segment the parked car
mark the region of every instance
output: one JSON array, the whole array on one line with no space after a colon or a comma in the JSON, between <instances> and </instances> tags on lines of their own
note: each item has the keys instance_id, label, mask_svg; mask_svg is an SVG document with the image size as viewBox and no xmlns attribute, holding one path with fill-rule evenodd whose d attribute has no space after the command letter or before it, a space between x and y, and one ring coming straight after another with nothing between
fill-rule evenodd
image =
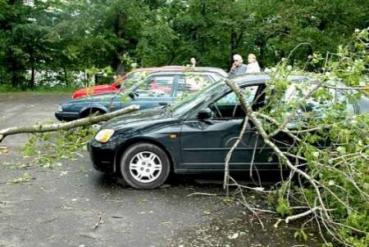
<instances>
[{"instance_id":1,"label":"parked car","mask_svg":"<svg viewBox=\"0 0 369 247\"><path fill-rule=\"evenodd\" d=\"M74 120L98 113L102 114L120 109L133 104L139 105L141 109L145 109L160 106L165 106L171 103L178 97L194 92L207 85L214 83L222 78L225 72L223 70L215 68L203 68L199 67L189 71L171 69L168 71L152 72L144 78L144 86L128 89L132 91L130 100L122 100L120 93L101 94L83 98L70 100L60 105L58 111L54 114L58 120ZM139 84L142 79L138 77L133 77L130 82L125 84ZM126 93L127 88L121 88L120 90Z\"/></svg>"},{"instance_id":2,"label":"parked car","mask_svg":"<svg viewBox=\"0 0 369 247\"><path fill-rule=\"evenodd\" d=\"M238 137L245 116L235 95L222 79L189 99L164 109L157 108L133 113L113 120L104 125L90 143L88 147L93 165L97 170L108 173L120 174L130 186L140 189L150 189L158 187L165 182L170 172L178 174L224 172L224 161L227 153ZM230 172L247 171L250 167L255 146L256 154L253 164L259 170L270 170L279 169L278 159L258 135L254 127L249 126L233 155L230 164ZM247 101L252 104L255 110L265 105L265 93L266 81L270 78L266 75L247 75L236 78L235 81L242 89ZM368 112L369 106L367 98L349 109L355 112L363 111ZM280 134L276 136L278 145L286 147L292 142L287 135ZM297 82L308 79L302 76L290 77L290 79Z\"/></svg>"},{"instance_id":3,"label":"parked car","mask_svg":"<svg viewBox=\"0 0 369 247\"><path fill-rule=\"evenodd\" d=\"M98 85L80 89L76 91L72 94L72 99L76 99L88 96L119 92L122 83L127 80L134 79L144 74L149 74L155 72L166 72L170 71L175 72L183 72L188 70L188 67L180 66L164 66L162 67L142 68L136 69L122 77L119 78L111 84ZM227 73L221 69L200 67L194 69L198 71L204 70L208 70L212 71L214 75L218 75L221 77L226 77Z\"/></svg>"}]
</instances>

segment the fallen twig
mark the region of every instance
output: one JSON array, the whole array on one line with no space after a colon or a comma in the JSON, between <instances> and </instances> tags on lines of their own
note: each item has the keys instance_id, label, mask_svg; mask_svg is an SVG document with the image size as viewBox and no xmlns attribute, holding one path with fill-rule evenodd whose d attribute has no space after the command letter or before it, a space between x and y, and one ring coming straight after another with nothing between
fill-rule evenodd
<instances>
[{"instance_id":1,"label":"fallen twig","mask_svg":"<svg viewBox=\"0 0 369 247\"><path fill-rule=\"evenodd\" d=\"M195 192L194 193L188 194L187 197L196 196L218 196L218 194L210 193Z\"/></svg>"},{"instance_id":2,"label":"fallen twig","mask_svg":"<svg viewBox=\"0 0 369 247\"><path fill-rule=\"evenodd\" d=\"M299 214L294 215L290 216L289 215L286 219L285 217L285 222L288 223L291 221L299 219L311 214L318 210L322 210L321 209L320 207L314 207L310 209Z\"/></svg>"},{"instance_id":3,"label":"fallen twig","mask_svg":"<svg viewBox=\"0 0 369 247\"><path fill-rule=\"evenodd\" d=\"M99 225L103 224L102 216L100 213L98 220L96 224L94 225L93 230L96 230L99 226Z\"/></svg>"}]
</instances>

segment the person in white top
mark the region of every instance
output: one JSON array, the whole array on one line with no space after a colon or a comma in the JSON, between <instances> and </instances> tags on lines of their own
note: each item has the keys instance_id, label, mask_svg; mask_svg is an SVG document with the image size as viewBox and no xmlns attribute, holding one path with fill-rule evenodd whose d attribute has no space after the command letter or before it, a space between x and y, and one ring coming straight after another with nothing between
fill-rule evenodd
<instances>
[{"instance_id":1,"label":"person in white top","mask_svg":"<svg viewBox=\"0 0 369 247\"><path fill-rule=\"evenodd\" d=\"M257 61L255 54L252 54L252 53L248 55L248 63L246 73L257 73L261 72L260 67Z\"/></svg>"},{"instance_id":2,"label":"person in white top","mask_svg":"<svg viewBox=\"0 0 369 247\"><path fill-rule=\"evenodd\" d=\"M196 60L193 56L190 60L191 65L190 63L190 65L192 68L196 67L197 60L196 62Z\"/></svg>"}]
</instances>

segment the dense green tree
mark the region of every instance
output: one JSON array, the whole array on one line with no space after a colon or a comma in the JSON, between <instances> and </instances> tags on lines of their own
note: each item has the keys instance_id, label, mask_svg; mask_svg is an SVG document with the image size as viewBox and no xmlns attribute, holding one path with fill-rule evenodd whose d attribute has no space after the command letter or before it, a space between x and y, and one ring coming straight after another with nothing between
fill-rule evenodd
<instances>
[{"instance_id":1,"label":"dense green tree","mask_svg":"<svg viewBox=\"0 0 369 247\"><path fill-rule=\"evenodd\" d=\"M26 14L26 10L24 6L20 3L16 1L10 1L0 0L0 14L1 34L0 38L1 50L0 61L2 69L2 79L11 81L13 86L17 86L18 82L24 79L22 73L26 69L25 64L25 58L22 50L20 49L11 42L12 37L14 37L14 29L19 25L23 24L28 20L25 18Z\"/></svg>"},{"instance_id":2,"label":"dense green tree","mask_svg":"<svg viewBox=\"0 0 369 247\"><path fill-rule=\"evenodd\" d=\"M345 43L356 28L360 29L369 26L367 15L369 8L368 0L297 1L293 0L267 0L263 1L245 0L157 0L153 1L141 0L126 1L122 0L75 0L67 1L59 0L35 1L34 6L25 6L21 0L0 0L0 83L10 83L14 86L34 86L34 72L41 70L63 72L64 81L68 81L68 72L84 71L90 68L104 68L110 65L114 71L130 70L130 63L135 62L140 66L158 66L168 64L187 64L190 57L196 57L200 65L216 66L228 69L234 53L239 53L245 57L250 53L255 53L263 67L272 66L283 57L289 56L291 63L299 64L305 61L308 55L318 52L323 54L335 50L337 44ZM290 55L291 50L304 43Z\"/></svg>"}]
</instances>

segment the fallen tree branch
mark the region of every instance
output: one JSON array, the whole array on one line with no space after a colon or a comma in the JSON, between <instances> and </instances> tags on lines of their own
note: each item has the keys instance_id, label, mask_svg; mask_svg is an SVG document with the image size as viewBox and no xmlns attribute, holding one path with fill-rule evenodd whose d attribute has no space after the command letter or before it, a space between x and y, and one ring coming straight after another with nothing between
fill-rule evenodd
<instances>
[{"instance_id":1,"label":"fallen tree branch","mask_svg":"<svg viewBox=\"0 0 369 247\"><path fill-rule=\"evenodd\" d=\"M100 122L109 120L115 117L129 113L139 109L139 106L134 105L112 112L102 115L84 118L69 122L62 123L42 124L36 124L32 126L18 127L13 127L0 130L0 144L7 136L12 135L24 133L38 133L51 132L61 130L67 130L83 126L95 124Z\"/></svg>"},{"instance_id":2,"label":"fallen tree branch","mask_svg":"<svg viewBox=\"0 0 369 247\"><path fill-rule=\"evenodd\" d=\"M278 146L269 139L273 136L267 134L262 125L262 124L256 116L256 115L253 111L251 106L247 103L239 87L236 83L231 80L226 80L226 83L232 90L236 95L240 102L242 108L246 115L253 124L258 132L262 137L266 145L268 145L285 165L292 171L298 174L307 180L311 184L314 189L321 208L320 212L323 213L327 220L331 220L331 217L329 215L322 198L319 186L319 182L317 181L304 171L300 169L293 165L286 155L282 152ZM286 125L286 121L278 128L279 129L284 129L285 125ZM316 90L315 86L312 90Z\"/></svg>"},{"instance_id":3,"label":"fallen tree branch","mask_svg":"<svg viewBox=\"0 0 369 247\"><path fill-rule=\"evenodd\" d=\"M269 139L270 138L276 135L280 132L284 130L286 128L287 124L291 122L296 115L299 109L297 106L285 119L280 125L278 128L268 135ZM300 102L303 102L310 98L322 85L324 81L320 81L315 84L315 85L308 93L304 95Z\"/></svg>"},{"instance_id":4,"label":"fallen tree branch","mask_svg":"<svg viewBox=\"0 0 369 247\"><path fill-rule=\"evenodd\" d=\"M263 118L275 125L278 126L281 124L278 122L273 118L272 117L262 113L256 112L255 111L255 116ZM285 128L281 130L281 131L288 135L293 139L296 141L301 141L301 140L298 136L293 134L294 133L286 128Z\"/></svg>"},{"instance_id":5,"label":"fallen tree branch","mask_svg":"<svg viewBox=\"0 0 369 247\"><path fill-rule=\"evenodd\" d=\"M229 164L232 157L232 155L234 151L238 146L243 137L245 132L248 125L248 116L246 116L242 125L241 131L236 141L233 145L230 150L227 154L225 160L225 166L224 175L223 188L227 190L226 191L227 197L229 194L229 187L228 189L229 181Z\"/></svg>"},{"instance_id":6,"label":"fallen tree branch","mask_svg":"<svg viewBox=\"0 0 369 247\"><path fill-rule=\"evenodd\" d=\"M242 188L249 190L255 191L261 193L261 192L264 193L273 193L273 192L269 190L265 190L265 188L263 187L251 187L249 186L236 183L230 183L229 186L232 186Z\"/></svg>"}]
</instances>

